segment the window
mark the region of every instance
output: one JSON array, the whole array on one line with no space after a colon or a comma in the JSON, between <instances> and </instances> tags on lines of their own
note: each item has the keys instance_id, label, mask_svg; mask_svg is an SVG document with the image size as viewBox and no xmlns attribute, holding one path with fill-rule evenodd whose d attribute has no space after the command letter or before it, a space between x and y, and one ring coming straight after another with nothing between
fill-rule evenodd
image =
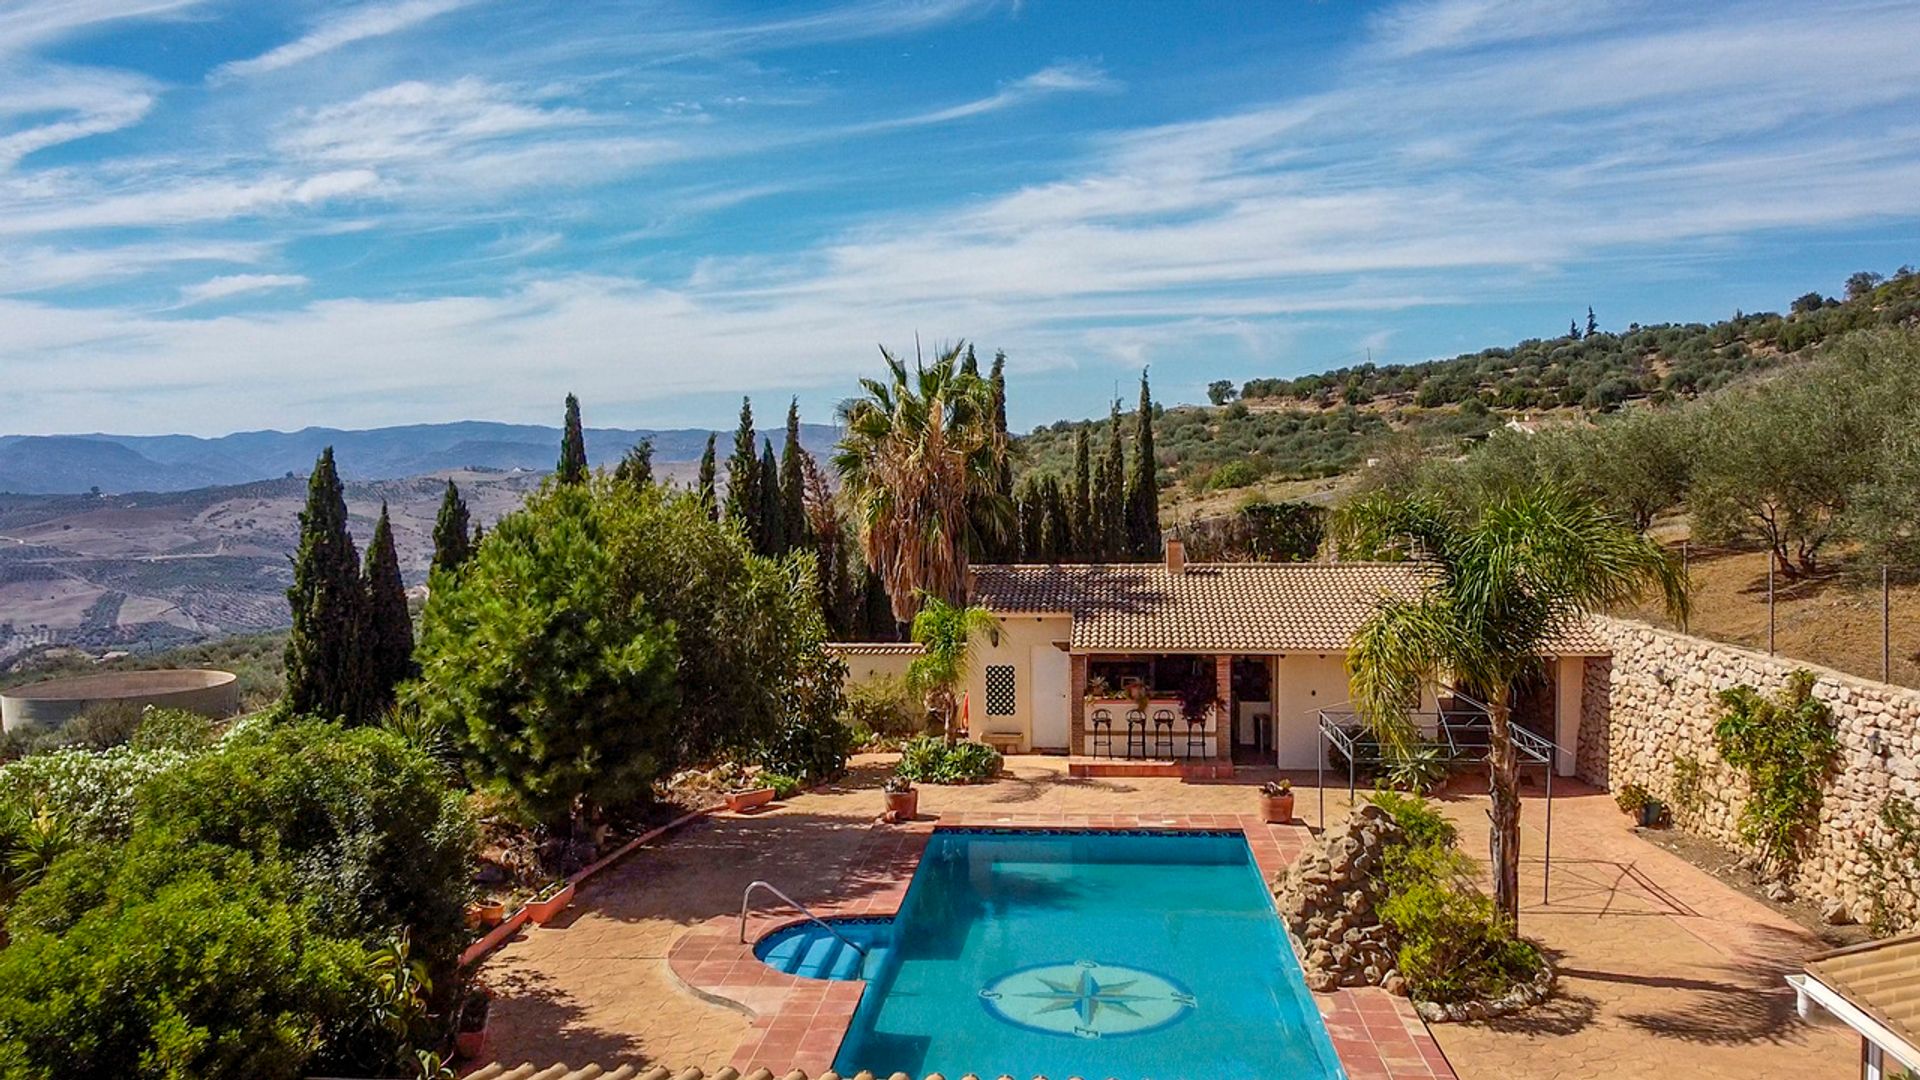
<instances>
[{"instance_id":1,"label":"window","mask_svg":"<svg viewBox=\"0 0 1920 1080\"><path fill-rule=\"evenodd\" d=\"M1013 716L1016 710L1016 679L1015 668L1011 665L988 665L985 669L985 714L990 717Z\"/></svg>"}]
</instances>

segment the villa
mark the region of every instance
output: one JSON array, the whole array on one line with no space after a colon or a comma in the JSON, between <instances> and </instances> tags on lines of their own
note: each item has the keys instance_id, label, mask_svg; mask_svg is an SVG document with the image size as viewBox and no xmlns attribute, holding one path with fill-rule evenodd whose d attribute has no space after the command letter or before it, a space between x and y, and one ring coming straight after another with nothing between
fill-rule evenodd
<instances>
[{"instance_id":1,"label":"villa","mask_svg":"<svg viewBox=\"0 0 1920 1080\"><path fill-rule=\"evenodd\" d=\"M973 598L999 617L998 630L976 645L966 695L970 736L1010 752L1057 752L1079 759L1110 758L1177 763L1191 774L1229 773L1234 762L1311 770L1321 758L1321 714L1339 719L1348 708L1347 644L1385 597L1417 597L1425 571L1419 563L1187 563L1181 541L1171 540L1162 563L983 565L972 568ZM1557 771L1564 776L1575 771L1588 663L1609 657L1611 647L1585 627L1568 627L1554 643L1544 684L1529 689L1516 704L1516 720L1560 747ZM837 645L854 681L904 671L918 647L899 644ZM1181 699L1196 680L1224 707L1189 725ZM1430 687L1416 711L1432 716L1446 690ZM1139 711L1144 728L1128 732L1127 715Z\"/></svg>"}]
</instances>

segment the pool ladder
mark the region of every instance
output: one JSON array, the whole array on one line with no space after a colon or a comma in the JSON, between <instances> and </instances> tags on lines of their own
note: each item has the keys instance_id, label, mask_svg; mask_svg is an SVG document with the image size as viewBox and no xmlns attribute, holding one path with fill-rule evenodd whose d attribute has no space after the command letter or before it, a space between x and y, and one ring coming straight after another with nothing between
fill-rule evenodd
<instances>
[{"instance_id":1,"label":"pool ladder","mask_svg":"<svg viewBox=\"0 0 1920 1080\"><path fill-rule=\"evenodd\" d=\"M765 890L799 911L861 957L863 961L867 958L867 951L840 932L805 906L771 884L763 880L755 880L748 885L743 892L739 923L739 941L747 944L746 924L752 893L757 889Z\"/></svg>"}]
</instances>

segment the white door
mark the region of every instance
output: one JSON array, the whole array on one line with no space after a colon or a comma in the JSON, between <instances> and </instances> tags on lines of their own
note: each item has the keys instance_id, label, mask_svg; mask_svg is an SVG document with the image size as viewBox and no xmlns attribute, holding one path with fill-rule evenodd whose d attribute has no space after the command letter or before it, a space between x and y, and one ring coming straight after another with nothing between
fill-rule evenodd
<instances>
[{"instance_id":1,"label":"white door","mask_svg":"<svg viewBox=\"0 0 1920 1080\"><path fill-rule=\"evenodd\" d=\"M1031 743L1035 748L1066 750L1070 742L1070 713L1069 708L1070 656L1052 644L1033 646L1030 653L1032 670Z\"/></svg>"}]
</instances>

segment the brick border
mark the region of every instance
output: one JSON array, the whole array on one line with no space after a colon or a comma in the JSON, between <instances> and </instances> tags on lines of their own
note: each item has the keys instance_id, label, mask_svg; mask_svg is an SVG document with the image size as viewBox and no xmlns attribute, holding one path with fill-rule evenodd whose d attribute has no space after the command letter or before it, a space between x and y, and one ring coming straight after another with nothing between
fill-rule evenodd
<instances>
[{"instance_id":1,"label":"brick border","mask_svg":"<svg viewBox=\"0 0 1920 1080\"><path fill-rule=\"evenodd\" d=\"M781 1075L792 1069L815 1075L829 1071L867 984L857 980L814 980L777 972L754 956L752 943L781 928L803 921L791 913L750 913L745 944L739 940L737 915L715 916L680 936L668 953L671 974L698 997L745 1013L753 1023L732 1056L731 1067L744 1072L763 1065ZM1221 829L1243 833L1263 879L1270 881L1297 858L1311 835L1305 825L1274 825L1248 814L1129 815L1047 815L964 812L892 826L871 826L838 893L807 904L823 917L896 915L934 828ZM1410 1001L1368 986L1312 995L1348 1080L1457 1080L1455 1073Z\"/></svg>"}]
</instances>

